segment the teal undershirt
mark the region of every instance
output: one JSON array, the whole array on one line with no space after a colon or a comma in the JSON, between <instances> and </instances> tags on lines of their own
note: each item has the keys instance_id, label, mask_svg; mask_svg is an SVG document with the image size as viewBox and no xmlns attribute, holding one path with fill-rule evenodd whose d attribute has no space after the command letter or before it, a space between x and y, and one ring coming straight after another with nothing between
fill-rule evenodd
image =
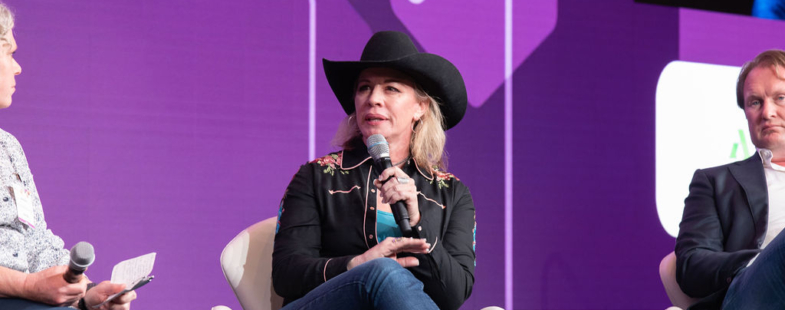
<instances>
[{"instance_id":1,"label":"teal undershirt","mask_svg":"<svg viewBox=\"0 0 785 310\"><path fill-rule=\"evenodd\" d=\"M388 237L401 237L402 235L400 229L396 223L394 217L393 213L377 210L377 241L381 242Z\"/></svg>"}]
</instances>

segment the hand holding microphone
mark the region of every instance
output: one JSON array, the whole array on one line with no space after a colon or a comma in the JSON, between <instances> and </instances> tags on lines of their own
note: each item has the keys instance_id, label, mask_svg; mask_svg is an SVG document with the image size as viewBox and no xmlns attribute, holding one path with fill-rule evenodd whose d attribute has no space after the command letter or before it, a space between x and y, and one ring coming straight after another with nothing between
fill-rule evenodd
<instances>
[{"instance_id":1,"label":"hand holding microphone","mask_svg":"<svg viewBox=\"0 0 785 310\"><path fill-rule=\"evenodd\" d=\"M379 180L374 180L374 184L379 190L380 197L390 203L390 207L396 221L404 237L388 237L377 244L362 254L354 257L347 265L348 270L374 259L385 257L396 260L403 267L419 266L419 261L416 257L410 256L398 257L398 253L427 254L432 246L424 239L418 239L412 238L412 226L419 222L419 211L417 199L416 187L411 179L400 169L391 165L389 145L384 137L378 133L366 139L368 150L374 161L374 167L380 176ZM412 214L413 221L409 218Z\"/></svg>"},{"instance_id":2,"label":"hand holding microphone","mask_svg":"<svg viewBox=\"0 0 785 310\"><path fill-rule=\"evenodd\" d=\"M38 272L26 274L18 295L25 299L37 301L48 305L65 306L73 305L81 298L85 295L87 282L84 278L83 273L86 269L94 260L94 252L91 245L84 242L80 242L72 248L69 266L54 266Z\"/></svg>"},{"instance_id":3,"label":"hand holding microphone","mask_svg":"<svg viewBox=\"0 0 785 310\"><path fill-rule=\"evenodd\" d=\"M70 252L70 260L66 271L63 275L63 279L69 283L77 283L85 281L84 273L90 265L94 262L95 258L94 248L90 243L84 242L80 242L73 246ZM105 301L111 295L122 292L126 284L116 283L105 281L98 284L92 289L88 291L82 290L84 306L90 309L94 309L93 305L98 305ZM131 300L136 299L136 291L130 291L109 302L100 305L100 309L129 309ZM80 310L82 306L82 302L80 302Z\"/></svg>"},{"instance_id":4,"label":"hand holding microphone","mask_svg":"<svg viewBox=\"0 0 785 310\"><path fill-rule=\"evenodd\" d=\"M95 260L94 248L90 243L84 242L80 242L73 246L70 252L70 259L68 269L63 276L66 282L71 283L76 283L82 280L83 274L86 270Z\"/></svg>"},{"instance_id":5,"label":"hand holding microphone","mask_svg":"<svg viewBox=\"0 0 785 310\"><path fill-rule=\"evenodd\" d=\"M389 201L391 210L403 236L408 237L412 237L412 230L410 220L410 214L407 205L411 208L415 216L415 220L419 221L419 213L416 196L416 188L408 188L413 192L401 192L402 187L412 187L411 179L407 176L399 169L395 168L400 175L396 179L396 174L386 170L393 167L390 158L389 149L389 145L384 137L380 134L376 134L368 137L367 142L368 151L374 160L375 167L383 180L374 184L386 193L393 193L387 196L393 197Z\"/></svg>"}]
</instances>

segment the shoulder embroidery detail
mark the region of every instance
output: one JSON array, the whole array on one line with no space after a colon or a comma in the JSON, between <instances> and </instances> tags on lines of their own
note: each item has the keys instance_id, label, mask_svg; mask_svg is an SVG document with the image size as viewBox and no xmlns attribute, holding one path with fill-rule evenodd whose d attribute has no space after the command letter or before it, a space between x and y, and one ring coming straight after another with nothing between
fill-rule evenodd
<instances>
[{"instance_id":1,"label":"shoulder embroidery detail","mask_svg":"<svg viewBox=\"0 0 785 310\"><path fill-rule=\"evenodd\" d=\"M434 177L430 182L432 185L434 181L438 183L437 184L439 189L443 188L449 188L449 187L446 182L447 181L454 178L454 179L459 181L459 179L452 174L448 172L439 170L439 168L437 167L433 167L433 173Z\"/></svg>"},{"instance_id":2,"label":"shoulder embroidery detail","mask_svg":"<svg viewBox=\"0 0 785 310\"><path fill-rule=\"evenodd\" d=\"M345 175L350 173L346 171L336 168L341 166L342 160L342 152L340 153L333 153L323 157L314 160L309 163L319 164L321 166L326 168L322 171L325 173L333 176L336 170Z\"/></svg>"}]
</instances>

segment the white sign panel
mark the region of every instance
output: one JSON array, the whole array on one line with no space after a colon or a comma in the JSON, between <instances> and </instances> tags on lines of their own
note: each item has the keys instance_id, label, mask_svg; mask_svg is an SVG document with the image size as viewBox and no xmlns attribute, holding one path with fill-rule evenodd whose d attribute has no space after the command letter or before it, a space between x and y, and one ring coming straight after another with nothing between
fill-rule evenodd
<instances>
[{"instance_id":1,"label":"white sign panel","mask_svg":"<svg viewBox=\"0 0 785 310\"><path fill-rule=\"evenodd\" d=\"M737 106L735 89L740 67L725 66L677 61L673 61L664 68L657 85L656 96L656 173L656 205L660 221L664 229L672 236L677 236L684 206L684 200L687 196L689 184L696 169L716 166L744 159L754 154L755 149L749 138L747 123L743 111Z\"/></svg>"}]
</instances>

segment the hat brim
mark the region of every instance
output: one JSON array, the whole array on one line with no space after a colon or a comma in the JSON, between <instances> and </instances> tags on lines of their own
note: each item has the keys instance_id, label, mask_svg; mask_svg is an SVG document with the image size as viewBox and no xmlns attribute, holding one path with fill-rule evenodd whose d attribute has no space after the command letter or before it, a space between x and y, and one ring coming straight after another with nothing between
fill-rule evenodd
<instances>
[{"instance_id":1,"label":"hat brim","mask_svg":"<svg viewBox=\"0 0 785 310\"><path fill-rule=\"evenodd\" d=\"M450 129L460 122L465 113L467 105L467 95L463 78L457 68L447 60L437 55L426 53L418 53L398 59L385 61L331 61L323 58L323 65L326 77L334 93L347 114L355 113L354 92L355 83L360 73L365 69L379 67L392 68L400 71L412 77L430 96L434 97L441 103L440 107L444 120L444 130Z\"/></svg>"}]
</instances>

